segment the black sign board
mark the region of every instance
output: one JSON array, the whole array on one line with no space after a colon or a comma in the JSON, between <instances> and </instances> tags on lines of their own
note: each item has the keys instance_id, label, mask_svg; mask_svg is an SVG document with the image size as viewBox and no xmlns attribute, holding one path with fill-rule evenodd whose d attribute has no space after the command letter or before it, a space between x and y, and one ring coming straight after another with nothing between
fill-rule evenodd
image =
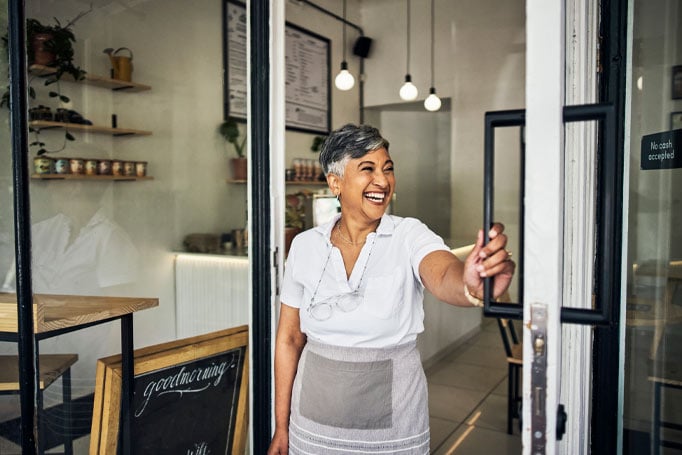
<instances>
[{"instance_id":1,"label":"black sign board","mask_svg":"<svg viewBox=\"0 0 682 455\"><path fill-rule=\"evenodd\" d=\"M134 393L133 450L134 454L174 454L191 455L224 454L230 453L234 435L244 356L246 348L242 346L236 349L135 376Z\"/></svg>"},{"instance_id":2,"label":"black sign board","mask_svg":"<svg viewBox=\"0 0 682 455\"><path fill-rule=\"evenodd\" d=\"M641 142L641 162L640 169L645 170L682 168L682 129L659 133L643 136Z\"/></svg>"}]
</instances>

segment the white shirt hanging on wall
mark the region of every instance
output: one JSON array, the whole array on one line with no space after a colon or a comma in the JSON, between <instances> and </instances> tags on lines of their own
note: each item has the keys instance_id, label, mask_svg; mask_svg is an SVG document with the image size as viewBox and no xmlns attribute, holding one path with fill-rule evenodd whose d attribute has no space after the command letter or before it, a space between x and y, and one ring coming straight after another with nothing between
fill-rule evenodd
<instances>
[{"instance_id":1,"label":"white shirt hanging on wall","mask_svg":"<svg viewBox=\"0 0 682 455\"><path fill-rule=\"evenodd\" d=\"M33 277L33 290L37 293L77 294L81 295L98 294L102 288L134 281L137 275L139 254L128 234L118 225L106 217L101 210L96 212L87 224L80 231L73 242L69 243L72 229L72 222L66 215L60 214L32 225ZM14 278L7 277L4 288L14 288Z\"/></svg>"}]
</instances>

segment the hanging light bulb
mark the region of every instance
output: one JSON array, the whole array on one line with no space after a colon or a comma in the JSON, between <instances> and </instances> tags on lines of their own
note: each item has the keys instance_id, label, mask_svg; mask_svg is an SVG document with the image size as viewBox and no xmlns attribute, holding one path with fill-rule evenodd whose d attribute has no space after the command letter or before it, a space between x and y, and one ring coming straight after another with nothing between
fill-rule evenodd
<instances>
[{"instance_id":1,"label":"hanging light bulb","mask_svg":"<svg viewBox=\"0 0 682 455\"><path fill-rule=\"evenodd\" d=\"M440 98L436 95L435 88L431 86L429 96L425 99L424 104L425 109L429 111L438 111L442 105Z\"/></svg>"},{"instance_id":2,"label":"hanging light bulb","mask_svg":"<svg viewBox=\"0 0 682 455\"><path fill-rule=\"evenodd\" d=\"M340 90L345 91L349 90L354 87L355 80L352 74L347 70L348 66L345 60L341 64L341 69L335 78L335 86Z\"/></svg>"},{"instance_id":3,"label":"hanging light bulb","mask_svg":"<svg viewBox=\"0 0 682 455\"><path fill-rule=\"evenodd\" d=\"M406 101L414 101L418 96L418 90L411 80L411 75L409 74L410 60L410 0L406 0L406 4L407 8L406 13L407 22L406 33L407 38L406 43L407 43L406 54L407 57L406 62L406 69L405 82L399 92L400 98Z\"/></svg>"},{"instance_id":4,"label":"hanging light bulb","mask_svg":"<svg viewBox=\"0 0 682 455\"><path fill-rule=\"evenodd\" d=\"M399 94L401 98L406 101L411 101L415 100L418 96L418 90L416 86L411 82L411 76L407 73L405 77L405 82L400 89Z\"/></svg>"},{"instance_id":5,"label":"hanging light bulb","mask_svg":"<svg viewBox=\"0 0 682 455\"><path fill-rule=\"evenodd\" d=\"M348 70L348 65L346 59L346 0L343 0L343 36L342 40L343 44L343 60L341 63L341 67L340 71L335 78L335 85L339 90L346 91L352 89L355 83L355 80L351 73Z\"/></svg>"},{"instance_id":6,"label":"hanging light bulb","mask_svg":"<svg viewBox=\"0 0 682 455\"><path fill-rule=\"evenodd\" d=\"M438 111L442 105L440 98L436 95L436 91L434 81L434 24L435 20L434 7L434 0L431 0L431 87L429 91L429 96L425 99L424 104L425 109L429 111Z\"/></svg>"}]
</instances>

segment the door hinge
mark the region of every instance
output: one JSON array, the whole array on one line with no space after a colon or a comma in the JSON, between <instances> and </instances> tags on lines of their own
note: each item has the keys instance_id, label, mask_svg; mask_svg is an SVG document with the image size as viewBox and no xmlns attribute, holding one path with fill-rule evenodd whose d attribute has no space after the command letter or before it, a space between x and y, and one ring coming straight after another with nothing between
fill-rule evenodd
<instances>
[{"instance_id":1,"label":"door hinge","mask_svg":"<svg viewBox=\"0 0 682 455\"><path fill-rule=\"evenodd\" d=\"M558 404L557 417L556 440L561 440L566 430L567 417L567 413L565 412L565 408L563 404Z\"/></svg>"},{"instance_id":2,"label":"door hinge","mask_svg":"<svg viewBox=\"0 0 682 455\"><path fill-rule=\"evenodd\" d=\"M279 268L278 255L279 251L279 247L276 247L274 251L273 252L273 264L275 280L275 295L279 297L280 291L280 283Z\"/></svg>"}]
</instances>

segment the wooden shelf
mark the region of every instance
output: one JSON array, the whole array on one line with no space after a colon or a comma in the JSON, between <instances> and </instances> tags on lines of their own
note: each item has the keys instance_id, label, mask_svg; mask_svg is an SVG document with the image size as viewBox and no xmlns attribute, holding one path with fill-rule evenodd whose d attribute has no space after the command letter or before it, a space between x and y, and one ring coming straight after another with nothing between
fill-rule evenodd
<instances>
[{"instance_id":1,"label":"wooden shelf","mask_svg":"<svg viewBox=\"0 0 682 455\"><path fill-rule=\"evenodd\" d=\"M32 174L32 179L47 180L94 180L125 181L148 180L153 180L153 177L149 176L142 177L134 176L124 176L102 175L65 174Z\"/></svg>"},{"instance_id":2,"label":"wooden shelf","mask_svg":"<svg viewBox=\"0 0 682 455\"><path fill-rule=\"evenodd\" d=\"M133 92L138 92L151 90L151 86L146 85L133 82L123 81L87 73L86 73L83 80L75 81L72 76L68 74L64 74L61 79L109 89L114 91ZM29 68L29 74L42 77L52 75L57 71L54 68L41 65L31 65Z\"/></svg>"},{"instance_id":3,"label":"wooden shelf","mask_svg":"<svg viewBox=\"0 0 682 455\"><path fill-rule=\"evenodd\" d=\"M38 129L67 128L70 130L88 132L100 134L106 134L114 136L145 136L153 134L149 131L121 128L114 128L92 125L88 125L69 123L40 120L29 121L30 126Z\"/></svg>"},{"instance_id":4,"label":"wooden shelf","mask_svg":"<svg viewBox=\"0 0 682 455\"><path fill-rule=\"evenodd\" d=\"M285 185L311 186L327 186L327 181L285 181ZM246 180L227 179L227 183L238 184L243 184L247 182Z\"/></svg>"}]
</instances>

